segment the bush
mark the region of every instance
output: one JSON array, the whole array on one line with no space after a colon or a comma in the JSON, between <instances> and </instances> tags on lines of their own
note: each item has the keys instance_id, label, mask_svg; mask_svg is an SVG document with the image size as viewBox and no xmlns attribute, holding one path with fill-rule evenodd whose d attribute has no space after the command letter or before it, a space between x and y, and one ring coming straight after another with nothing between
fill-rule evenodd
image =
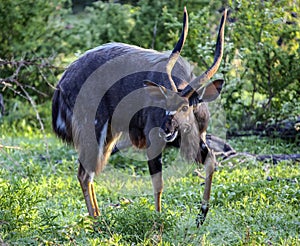
<instances>
[{"instance_id":1,"label":"bush","mask_svg":"<svg viewBox=\"0 0 300 246\"><path fill-rule=\"evenodd\" d=\"M232 127L234 122L238 122L237 127L250 128L254 126L259 121L266 122L271 119L282 119L299 115L299 109L298 96L300 92L299 87L300 70L298 64L300 53L299 40L300 36L299 27L300 23L298 18L299 6L291 1L260 1L252 2L242 1L238 4L232 2L231 6L233 10L231 17L234 22L229 26L229 30L226 35L230 40L232 46L228 56L231 67L226 73L225 77L227 81L226 92L224 95L228 119Z\"/></svg>"},{"instance_id":2,"label":"bush","mask_svg":"<svg viewBox=\"0 0 300 246\"><path fill-rule=\"evenodd\" d=\"M34 55L40 57L46 57L58 52L59 52L62 41L60 38L60 33L64 28L61 22L61 15L67 11L64 7L66 6L67 0L56 0L48 2L49 1L38 0L20 1L4 0L0 2L0 23L1 27L0 32L0 58L9 58L30 57Z\"/></svg>"},{"instance_id":3,"label":"bush","mask_svg":"<svg viewBox=\"0 0 300 246\"><path fill-rule=\"evenodd\" d=\"M224 77L226 81L222 102L226 111L227 119L226 127L232 130L253 128L259 122L264 125L271 121L275 122L285 118L298 116L300 107L298 98L300 71L298 64L300 55L299 40L300 36L299 19L300 8L294 1L259 1L253 2L237 1L192 1L186 4L189 12L189 34L182 55L196 65L198 74L205 70L212 63L218 24L224 6L229 7L230 11L226 28L226 43L223 61L217 77ZM11 63L0 62L0 90L5 90L5 101L19 94L24 97L24 91L14 80L22 84L34 101L41 103L50 100L53 89L49 90L49 85L55 85L57 76L63 70L57 68L63 62L68 63L75 59L73 54L80 54L89 49L111 41L130 43L147 48L154 48L158 50L169 50L173 48L181 31L184 1L151 1L147 0L131 1L115 1L123 4L110 1L96 2L78 14L72 14L67 0L57 0L46 3L42 1L27 1L21 4L8 0L0 2L0 23L3 28L0 31L0 57ZM55 53L59 55L49 59L44 59ZM23 64L20 68L20 60Z\"/></svg>"},{"instance_id":4,"label":"bush","mask_svg":"<svg viewBox=\"0 0 300 246\"><path fill-rule=\"evenodd\" d=\"M67 0L58 0L47 2L41 0L35 1L19 1L5 0L0 2L0 23L1 27L0 32L0 90L4 92L4 102L9 105L8 101L18 96L21 101L25 99L40 102L44 102L51 97L53 91L49 91L49 85L54 84L57 80L56 76L60 71L56 65L55 60L55 54L63 51L63 41L61 37L64 27L61 20L63 15L68 12L67 4ZM8 106L6 111L11 111Z\"/></svg>"}]
</instances>

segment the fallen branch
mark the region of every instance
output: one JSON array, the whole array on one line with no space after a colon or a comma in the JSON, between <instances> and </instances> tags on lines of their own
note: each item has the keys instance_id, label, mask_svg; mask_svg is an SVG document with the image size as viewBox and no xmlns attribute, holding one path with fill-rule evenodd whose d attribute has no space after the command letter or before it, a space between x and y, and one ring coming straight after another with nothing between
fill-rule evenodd
<instances>
[{"instance_id":1,"label":"fallen branch","mask_svg":"<svg viewBox=\"0 0 300 246\"><path fill-rule=\"evenodd\" d=\"M272 154L268 155L254 155L254 156L257 161L261 161L272 160L273 164L277 164L280 161L289 160L293 161L297 161L300 162L300 154Z\"/></svg>"},{"instance_id":2,"label":"fallen branch","mask_svg":"<svg viewBox=\"0 0 300 246\"><path fill-rule=\"evenodd\" d=\"M235 131L228 132L227 136L230 138L233 137L237 137L250 136L254 135L264 137L278 137L298 143L300 142L300 116L296 116L298 117L292 117L288 119L282 120L275 123L269 124L262 124L262 123L258 125L252 129L245 130Z\"/></svg>"},{"instance_id":3,"label":"fallen branch","mask_svg":"<svg viewBox=\"0 0 300 246\"><path fill-rule=\"evenodd\" d=\"M37 95L44 97L48 97L48 95L26 81L25 84L23 81L22 72L30 67L37 69L39 74L40 74L45 82L53 89L53 86L48 80L46 75L44 74L43 70L46 69L52 72L53 69L58 70L59 68L53 65L53 58L47 58L49 59L41 58L33 58L28 60L22 59L17 61L13 59L9 60L4 60L0 58L0 68L6 70L4 69L12 70L11 75L7 77L3 78L0 77L0 87L3 91L7 89L27 100L31 105L34 111L42 133L43 133L46 150L47 156L49 159L48 143L46 140L46 136L43 122L38 111L37 105L35 101L34 96L31 95L28 90L32 91ZM0 97L0 112L3 116L4 112L4 105L2 97Z\"/></svg>"},{"instance_id":4,"label":"fallen branch","mask_svg":"<svg viewBox=\"0 0 300 246\"><path fill-rule=\"evenodd\" d=\"M263 161L272 160L273 164L277 164L279 161L288 160L296 161L300 162L300 154L253 154L246 152L237 152L233 149L231 145L229 144L224 140L213 135L207 135L207 143L210 148L213 149L217 157L222 157L223 162L224 161L238 156L245 156L256 159L258 161Z\"/></svg>"}]
</instances>

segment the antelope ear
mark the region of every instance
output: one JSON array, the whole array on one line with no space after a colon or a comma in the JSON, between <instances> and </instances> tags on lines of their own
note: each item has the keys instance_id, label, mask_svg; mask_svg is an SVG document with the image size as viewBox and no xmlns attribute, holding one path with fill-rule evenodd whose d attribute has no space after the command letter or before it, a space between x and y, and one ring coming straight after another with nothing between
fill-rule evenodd
<instances>
[{"instance_id":1,"label":"antelope ear","mask_svg":"<svg viewBox=\"0 0 300 246\"><path fill-rule=\"evenodd\" d=\"M216 99L220 94L223 87L224 80L220 79L216 80L215 80L211 83L205 88L205 91L202 97L202 100L206 102L210 102Z\"/></svg>"},{"instance_id":2,"label":"antelope ear","mask_svg":"<svg viewBox=\"0 0 300 246\"><path fill-rule=\"evenodd\" d=\"M210 102L216 99L220 94L223 87L224 81L225 80L219 79L217 80L215 80L210 83L205 87L199 91L193 93L191 97L189 99L190 105L195 105L201 102Z\"/></svg>"},{"instance_id":3,"label":"antelope ear","mask_svg":"<svg viewBox=\"0 0 300 246\"><path fill-rule=\"evenodd\" d=\"M168 92L166 88L164 86L156 84L156 83L151 81L145 80L144 81L144 85L147 89L147 91L151 98L155 99L156 100L163 100L168 98Z\"/></svg>"}]
</instances>

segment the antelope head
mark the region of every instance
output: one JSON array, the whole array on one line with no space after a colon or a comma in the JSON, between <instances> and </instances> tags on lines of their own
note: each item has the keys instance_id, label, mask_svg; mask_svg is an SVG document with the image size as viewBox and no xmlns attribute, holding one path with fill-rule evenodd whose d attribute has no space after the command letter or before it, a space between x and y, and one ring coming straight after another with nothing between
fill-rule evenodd
<instances>
[{"instance_id":1,"label":"antelope head","mask_svg":"<svg viewBox=\"0 0 300 246\"><path fill-rule=\"evenodd\" d=\"M166 70L172 90L168 90L164 86L148 81L143 84L148 87L150 96L156 100L162 101L166 110L166 114L161 125L160 136L163 137L166 142L172 142L177 136L179 130L185 132L192 130L195 120L193 112L194 108L200 103L213 101L218 97L222 89L224 80L216 80L212 81L210 80L217 71L220 65L223 56L224 38L224 32L227 10L225 10L221 20L217 40L213 64L203 73L188 83L184 89L179 91L176 86L171 75L172 70L179 56L185 41L188 31L188 17L186 9L184 9L183 29L179 40L172 52L169 58L166 66Z\"/></svg>"}]
</instances>

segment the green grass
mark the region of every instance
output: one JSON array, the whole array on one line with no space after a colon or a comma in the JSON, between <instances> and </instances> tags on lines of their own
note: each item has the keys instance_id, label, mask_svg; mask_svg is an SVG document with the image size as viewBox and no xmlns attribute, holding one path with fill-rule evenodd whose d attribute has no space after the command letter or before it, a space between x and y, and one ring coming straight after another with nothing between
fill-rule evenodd
<instances>
[{"instance_id":1,"label":"green grass","mask_svg":"<svg viewBox=\"0 0 300 246\"><path fill-rule=\"evenodd\" d=\"M146 163L127 159L120 155L113 156L105 171L95 179L97 196L102 215L98 220L88 217L81 189L77 180L77 154L71 147L66 146L49 133L44 140L41 134L21 132L15 134L4 131L2 126L0 136L0 143L4 145L17 146L21 149L0 148L0 244L17 245L220 245L300 245L300 223L300 173L299 162L283 161L275 165L270 162L263 163L247 157L236 157L220 165L214 177L211 199L211 207L206 220L202 227L196 228L196 219L203 190L202 180L193 175L194 165L184 163L175 158L177 153L174 149L167 150L163 161L169 164L164 167L165 190L163 196L163 212L159 214L155 212L152 194L152 187ZM299 146L276 139L261 139L254 137L229 140L233 147L240 151L255 153L299 153ZM266 177L273 177L269 182Z\"/></svg>"}]
</instances>

